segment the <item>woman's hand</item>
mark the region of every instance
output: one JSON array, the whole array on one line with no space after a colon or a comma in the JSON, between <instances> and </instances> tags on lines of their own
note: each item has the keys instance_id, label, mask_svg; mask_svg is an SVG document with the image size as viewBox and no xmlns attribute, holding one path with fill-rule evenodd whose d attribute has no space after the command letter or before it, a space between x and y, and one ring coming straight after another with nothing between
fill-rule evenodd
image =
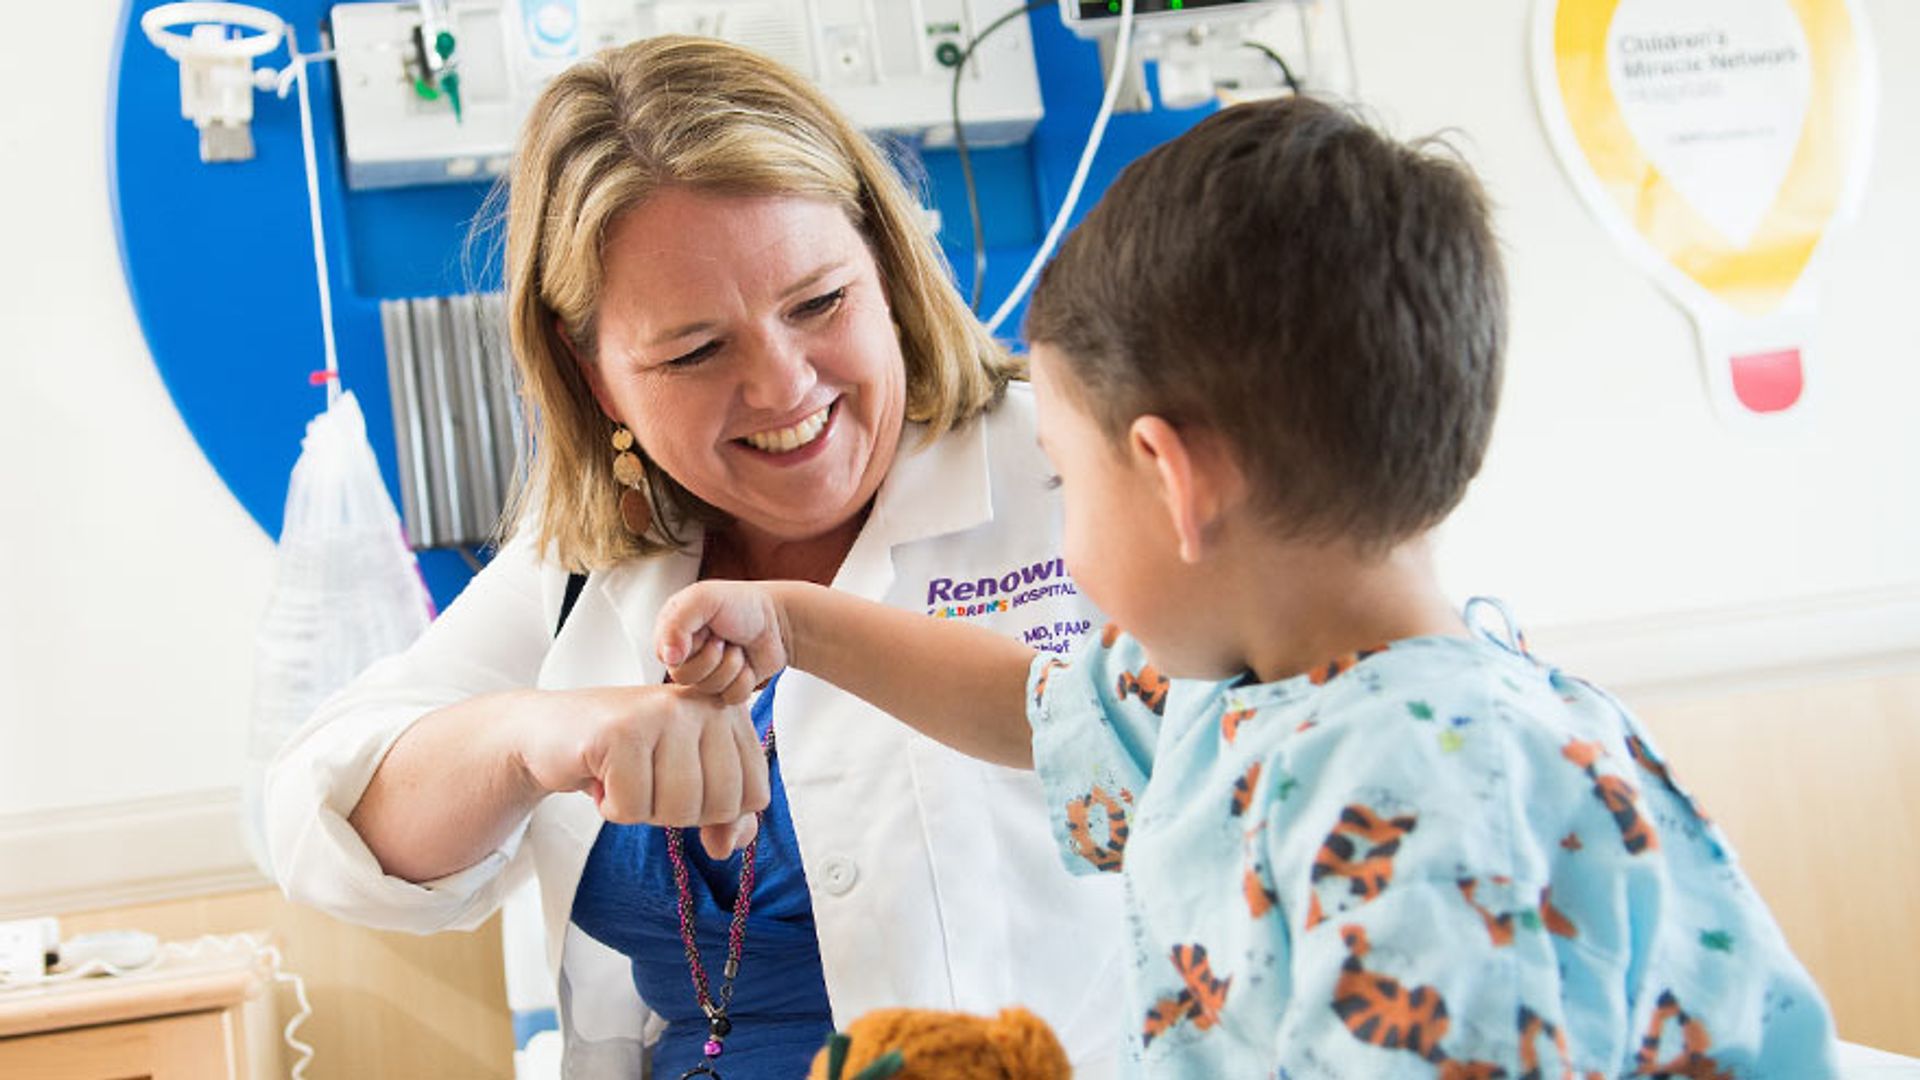
<instances>
[{"instance_id":1,"label":"woman's hand","mask_svg":"<svg viewBox=\"0 0 1920 1080\"><path fill-rule=\"evenodd\" d=\"M745 702L753 690L791 662L791 635L777 589L755 582L712 580L695 583L675 595L664 605L656 621L656 651L675 683L733 704Z\"/></svg>"},{"instance_id":2,"label":"woman's hand","mask_svg":"<svg viewBox=\"0 0 1920 1080\"><path fill-rule=\"evenodd\" d=\"M544 797L555 792L587 791L607 821L702 827L702 842L718 858L749 836L754 814L769 803L768 764L744 710L678 687L660 685L552 691L523 689L488 693L430 712L408 727L389 750L348 818L388 874L414 882L431 881L473 865L504 842Z\"/></svg>"},{"instance_id":3,"label":"woman's hand","mask_svg":"<svg viewBox=\"0 0 1920 1080\"><path fill-rule=\"evenodd\" d=\"M606 820L623 824L643 823L674 827L717 826L724 832L768 805L770 794L767 760L745 710L680 685L542 692L523 729L519 758L530 781L544 791L587 791Z\"/></svg>"}]
</instances>

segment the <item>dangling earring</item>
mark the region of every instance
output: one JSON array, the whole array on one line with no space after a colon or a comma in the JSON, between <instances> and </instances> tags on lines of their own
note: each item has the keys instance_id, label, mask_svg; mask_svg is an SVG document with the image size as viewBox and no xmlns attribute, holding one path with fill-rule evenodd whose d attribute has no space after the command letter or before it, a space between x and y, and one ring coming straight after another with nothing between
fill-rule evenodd
<instances>
[{"instance_id":1,"label":"dangling earring","mask_svg":"<svg viewBox=\"0 0 1920 1080\"><path fill-rule=\"evenodd\" d=\"M630 430L623 424L617 425L611 440L616 454L613 464L614 479L623 487L619 500L619 510L624 525L634 536L644 536L652 525L651 505L645 490L646 481L645 470L638 456L633 452L634 438Z\"/></svg>"}]
</instances>

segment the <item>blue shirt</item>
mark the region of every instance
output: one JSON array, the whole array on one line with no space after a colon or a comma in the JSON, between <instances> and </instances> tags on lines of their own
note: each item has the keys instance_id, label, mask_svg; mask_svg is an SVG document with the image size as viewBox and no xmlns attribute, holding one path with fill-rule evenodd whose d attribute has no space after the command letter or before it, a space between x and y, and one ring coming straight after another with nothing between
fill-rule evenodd
<instances>
[{"instance_id":1,"label":"blue shirt","mask_svg":"<svg viewBox=\"0 0 1920 1080\"><path fill-rule=\"evenodd\" d=\"M729 1016L734 1024L715 1067L728 1077L801 1077L833 1028L822 970L809 895L779 772L777 748L770 765L771 802L762 818L756 855L756 879ZM607 824L600 830L577 889L571 920L595 939L631 957L634 983L642 1000L669 1025L653 1052L653 1076L671 1079L701 1061L709 1027L697 999L679 930L677 892L666 847L666 831L652 826ZM729 930L743 854L719 862L709 858L691 830L683 846L695 916L696 939L712 996L717 1001L723 980ZM775 684L769 684L752 705L753 724L763 738L771 722Z\"/></svg>"},{"instance_id":2,"label":"blue shirt","mask_svg":"<svg viewBox=\"0 0 1920 1080\"><path fill-rule=\"evenodd\" d=\"M1814 1078L1834 1076L1835 1034L1829 1010L1716 829L1676 783L1639 724L1610 696L1490 640L1417 637L1275 683L1169 681L1154 670L1137 643L1112 630L1087 642L1070 663L1037 658L1028 689L1035 753L1064 861L1077 872L1122 871L1127 885L1130 985L1113 1001L1130 1019L1138 1070L1155 1077L1354 1077L1674 1075Z\"/></svg>"}]
</instances>

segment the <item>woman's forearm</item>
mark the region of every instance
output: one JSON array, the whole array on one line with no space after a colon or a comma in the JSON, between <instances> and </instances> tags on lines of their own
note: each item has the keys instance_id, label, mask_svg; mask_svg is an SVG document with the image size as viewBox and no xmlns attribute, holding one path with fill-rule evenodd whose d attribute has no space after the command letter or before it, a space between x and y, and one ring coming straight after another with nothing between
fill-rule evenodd
<instances>
[{"instance_id":1,"label":"woman's forearm","mask_svg":"<svg viewBox=\"0 0 1920 1080\"><path fill-rule=\"evenodd\" d=\"M519 690L482 695L423 716L395 742L348 819L389 874L419 883L469 867L499 847L548 793L590 792L601 815L610 821L683 827L729 824L768 805L768 765L746 711L678 686L614 686L551 691Z\"/></svg>"},{"instance_id":2,"label":"woman's forearm","mask_svg":"<svg viewBox=\"0 0 1920 1080\"><path fill-rule=\"evenodd\" d=\"M518 726L540 708L539 691L507 691L478 696L427 714L410 726L389 750L348 819L388 874L415 882L433 880L471 866L499 847L548 792L528 771L517 738Z\"/></svg>"},{"instance_id":3,"label":"woman's forearm","mask_svg":"<svg viewBox=\"0 0 1920 1080\"><path fill-rule=\"evenodd\" d=\"M1018 768L1032 768L1031 733L1025 710L1025 687L1034 652L1023 644L983 628L880 605L815 585L783 583L769 585L785 619L791 665L841 687L935 740L976 758Z\"/></svg>"}]
</instances>

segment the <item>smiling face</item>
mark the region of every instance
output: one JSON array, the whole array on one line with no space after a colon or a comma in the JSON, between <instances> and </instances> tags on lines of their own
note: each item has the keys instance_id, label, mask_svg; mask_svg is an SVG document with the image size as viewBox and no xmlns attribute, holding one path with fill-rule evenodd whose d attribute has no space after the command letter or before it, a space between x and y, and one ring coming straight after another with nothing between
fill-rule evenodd
<instances>
[{"instance_id":1,"label":"smiling face","mask_svg":"<svg viewBox=\"0 0 1920 1080\"><path fill-rule=\"evenodd\" d=\"M841 209L828 201L799 197L724 196L671 187L617 218L607 237L594 359L582 366L603 411L632 429L645 453L689 492L732 517L741 531L773 541L800 541L821 537L856 520L886 476L899 441L905 404L904 362L875 262L863 238Z\"/></svg>"}]
</instances>

